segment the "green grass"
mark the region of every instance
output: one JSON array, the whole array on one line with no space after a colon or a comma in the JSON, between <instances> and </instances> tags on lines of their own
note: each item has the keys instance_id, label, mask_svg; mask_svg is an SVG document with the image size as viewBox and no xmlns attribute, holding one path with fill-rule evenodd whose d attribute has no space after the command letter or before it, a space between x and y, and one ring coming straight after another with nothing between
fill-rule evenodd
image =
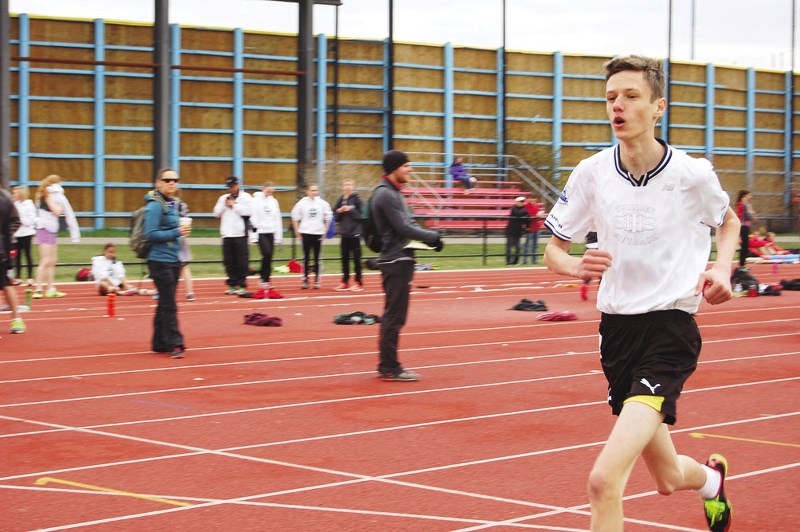
<instances>
[{"instance_id":1,"label":"green grass","mask_svg":"<svg viewBox=\"0 0 800 532\"><path fill-rule=\"evenodd\" d=\"M505 244L488 244L487 249L487 258L483 257L483 244L457 244L449 242L442 253L429 252L417 254L417 262L421 264L433 264L440 269L505 268ZM74 280L76 272L83 267L90 267L91 257L102 253L103 244L67 243L58 245L58 265L56 271L56 281L61 282ZM191 266L193 277L224 277L220 244L191 244L193 259ZM117 244L117 256L125 264L128 278L136 279L141 277L143 270L127 243L127 237L118 236L107 239ZM324 245L323 253L324 273L341 273L339 246L335 244ZM284 265L293 257L291 239L287 239L276 250L273 260L273 266ZM257 269L260 264L260 254L256 245L250 245L251 266ZM294 256L299 257L303 254L300 245L294 248ZM376 256L363 247L362 252L364 258ZM38 262L38 251L34 245L33 257L34 262ZM540 254L544 249L544 245L540 244Z\"/></svg>"},{"instance_id":2,"label":"green grass","mask_svg":"<svg viewBox=\"0 0 800 532\"><path fill-rule=\"evenodd\" d=\"M429 252L417 254L417 262L421 264L433 264L439 269L455 270L481 268L505 268L505 243L491 243L487 245L484 258L484 246L480 243L461 243L457 237L445 237L446 246L442 253ZM90 266L91 257L102 253L103 244L69 243L59 245L56 279L60 282L73 280L79 268ZM224 277L220 244L195 244L191 246L193 257L191 268L194 277ZM104 238L117 244L118 257L125 263L129 279L141 278L143 269L128 246L127 231L107 229L84 233L85 237ZM299 245L292 249L292 238L288 235L273 257L273 266L285 265L292 257L298 257L303 253ZM339 247L335 244L324 245L323 258L325 273L341 273ZM218 229L199 229L193 231L192 238L208 238L219 239ZM256 245L250 245L251 266L258 269L260 262L260 254ZM583 254L584 245L574 244L571 249L572 254ZM362 246L362 252L365 258L375 255ZM545 239L540 237L539 254L543 252ZM34 262L38 261L38 251L34 245ZM491 241L499 242L496 235Z\"/></svg>"}]
</instances>

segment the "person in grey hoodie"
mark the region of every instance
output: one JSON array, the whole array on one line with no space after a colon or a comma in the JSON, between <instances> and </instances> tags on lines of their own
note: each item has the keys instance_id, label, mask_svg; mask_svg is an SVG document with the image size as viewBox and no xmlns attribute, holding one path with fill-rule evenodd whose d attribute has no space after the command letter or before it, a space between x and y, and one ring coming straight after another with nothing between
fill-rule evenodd
<instances>
[{"instance_id":1,"label":"person in grey hoodie","mask_svg":"<svg viewBox=\"0 0 800 532\"><path fill-rule=\"evenodd\" d=\"M378 375L385 381L417 381L420 377L416 372L404 369L399 361L397 352L400 331L405 324L408 312L411 286L415 263L415 250L421 247L441 251L444 245L439 232L420 227L414 220L401 192L402 187L408 182L412 171L411 162L404 152L392 150L385 153L382 160L384 175L379 186L375 188L371 199L370 214L382 242L382 247L377 265L381 272L385 296L384 309L380 330Z\"/></svg>"}]
</instances>

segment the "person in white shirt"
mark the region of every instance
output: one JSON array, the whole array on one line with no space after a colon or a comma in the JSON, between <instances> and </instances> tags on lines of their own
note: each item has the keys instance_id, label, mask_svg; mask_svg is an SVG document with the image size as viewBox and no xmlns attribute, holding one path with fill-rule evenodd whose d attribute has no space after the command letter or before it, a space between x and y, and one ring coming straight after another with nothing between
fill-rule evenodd
<instances>
[{"instance_id":1,"label":"person in white shirt","mask_svg":"<svg viewBox=\"0 0 800 532\"><path fill-rule=\"evenodd\" d=\"M279 204L274 195L274 183L268 181L264 185L262 191L253 194L253 206L251 220L253 230L250 237L252 242L257 243L262 257L260 267L260 289L272 289L271 279L272 261L275 246L282 243L283 233L283 225L282 216Z\"/></svg>"},{"instance_id":2,"label":"person in white shirt","mask_svg":"<svg viewBox=\"0 0 800 532\"><path fill-rule=\"evenodd\" d=\"M605 65L607 115L618 143L578 163L545 223L553 234L546 248L545 263L553 272L586 280L602 278L596 304L602 312L599 329L601 364L608 382L607 401L618 418L590 473L588 487L592 515L591 530L623 530L622 494L634 464L641 455L661 495L680 490L697 490L702 499L709 529L718 532L728 530L732 511L723 487L728 463L720 454L711 454L704 465L676 452L667 426L676 423L676 402L685 383L696 367L702 341L694 318L703 297L712 306L731 299L731 265L739 235L739 222L708 160L694 158L656 138L654 127L666 109L665 78L660 61L638 56L616 57ZM587 249L582 257L568 255L572 241L582 241L591 230L597 231L597 249ZM717 254L715 262L708 268L711 226L716 228Z\"/></svg>"},{"instance_id":3,"label":"person in white shirt","mask_svg":"<svg viewBox=\"0 0 800 532\"><path fill-rule=\"evenodd\" d=\"M302 240L304 259L303 280L301 288L309 289L309 268L312 267L315 275L314 288L318 290L321 286L320 250L333 216L332 210L328 202L319 197L319 189L316 184L307 185L306 197L302 198L296 203L291 212L291 217L295 235ZM313 267L310 262L310 256L313 251Z\"/></svg>"},{"instance_id":4,"label":"person in white shirt","mask_svg":"<svg viewBox=\"0 0 800 532\"><path fill-rule=\"evenodd\" d=\"M222 239L223 262L225 267L227 277L226 282L228 288L225 293L237 295L246 293L246 279L249 268L249 254L248 243L249 219L252 214L252 195L240 189L239 179L233 175L226 179L227 193L219 197L214 207L213 212L216 218L220 219L220 231Z\"/></svg>"},{"instance_id":5,"label":"person in white shirt","mask_svg":"<svg viewBox=\"0 0 800 532\"><path fill-rule=\"evenodd\" d=\"M116 253L116 246L112 243L104 244L103 255L92 257L92 263L91 272L98 290L99 295L104 296L110 293L121 295L135 295L140 292L131 284L125 279L126 271L122 261L117 258Z\"/></svg>"},{"instance_id":6,"label":"person in white shirt","mask_svg":"<svg viewBox=\"0 0 800 532\"><path fill-rule=\"evenodd\" d=\"M22 259L24 254L26 260L27 276L27 286L33 286L33 264L31 250L33 237L36 232L35 226L37 211L33 201L29 199L29 188L22 186L13 187L12 193L14 201L20 220L21 225L14 234L16 241L16 246L17 254L15 263L16 267L16 275L15 280L12 284L16 285L21 284L22 276Z\"/></svg>"}]
</instances>

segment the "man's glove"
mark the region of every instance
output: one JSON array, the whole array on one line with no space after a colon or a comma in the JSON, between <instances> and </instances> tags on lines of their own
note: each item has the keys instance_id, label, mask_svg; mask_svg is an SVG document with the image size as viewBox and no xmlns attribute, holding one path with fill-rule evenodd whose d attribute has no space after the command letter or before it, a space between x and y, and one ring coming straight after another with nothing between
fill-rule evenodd
<instances>
[{"instance_id":1,"label":"man's glove","mask_svg":"<svg viewBox=\"0 0 800 532\"><path fill-rule=\"evenodd\" d=\"M434 251L439 252L441 252L444 247L444 242L440 236L433 244Z\"/></svg>"}]
</instances>

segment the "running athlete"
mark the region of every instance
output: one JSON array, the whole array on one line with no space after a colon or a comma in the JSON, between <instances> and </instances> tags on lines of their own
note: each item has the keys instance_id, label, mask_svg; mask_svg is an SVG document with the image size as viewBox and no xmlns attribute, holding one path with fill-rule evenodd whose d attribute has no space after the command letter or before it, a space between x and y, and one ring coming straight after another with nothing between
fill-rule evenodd
<instances>
[{"instance_id":1,"label":"running athlete","mask_svg":"<svg viewBox=\"0 0 800 532\"><path fill-rule=\"evenodd\" d=\"M731 506L723 488L728 464L723 456L713 453L704 465L687 456L677 454L667 427L676 421L676 403L683 386L696 367L702 341L693 317L703 297L711 304L720 304L731 299L731 265L739 234L739 222L708 160L694 158L655 137L655 126L667 106L664 96L665 79L660 61L637 56L615 58L605 65L607 115L618 144L580 162L572 173L558 201L544 222L554 235L545 249L545 264L556 273L584 279L602 279L596 303L602 314L599 330L602 367L608 382L608 401L617 420L592 469L588 483L593 531L619 531L623 529L623 492L637 457L642 456L660 494L666 495L679 490L697 490L703 500L710 531L727 531L731 521ZM571 241L583 241L590 230L597 231L598 249L587 249L581 258L568 255ZM716 227L717 261L706 269L711 247L710 228Z\"/></svg>"}]
</instances>

